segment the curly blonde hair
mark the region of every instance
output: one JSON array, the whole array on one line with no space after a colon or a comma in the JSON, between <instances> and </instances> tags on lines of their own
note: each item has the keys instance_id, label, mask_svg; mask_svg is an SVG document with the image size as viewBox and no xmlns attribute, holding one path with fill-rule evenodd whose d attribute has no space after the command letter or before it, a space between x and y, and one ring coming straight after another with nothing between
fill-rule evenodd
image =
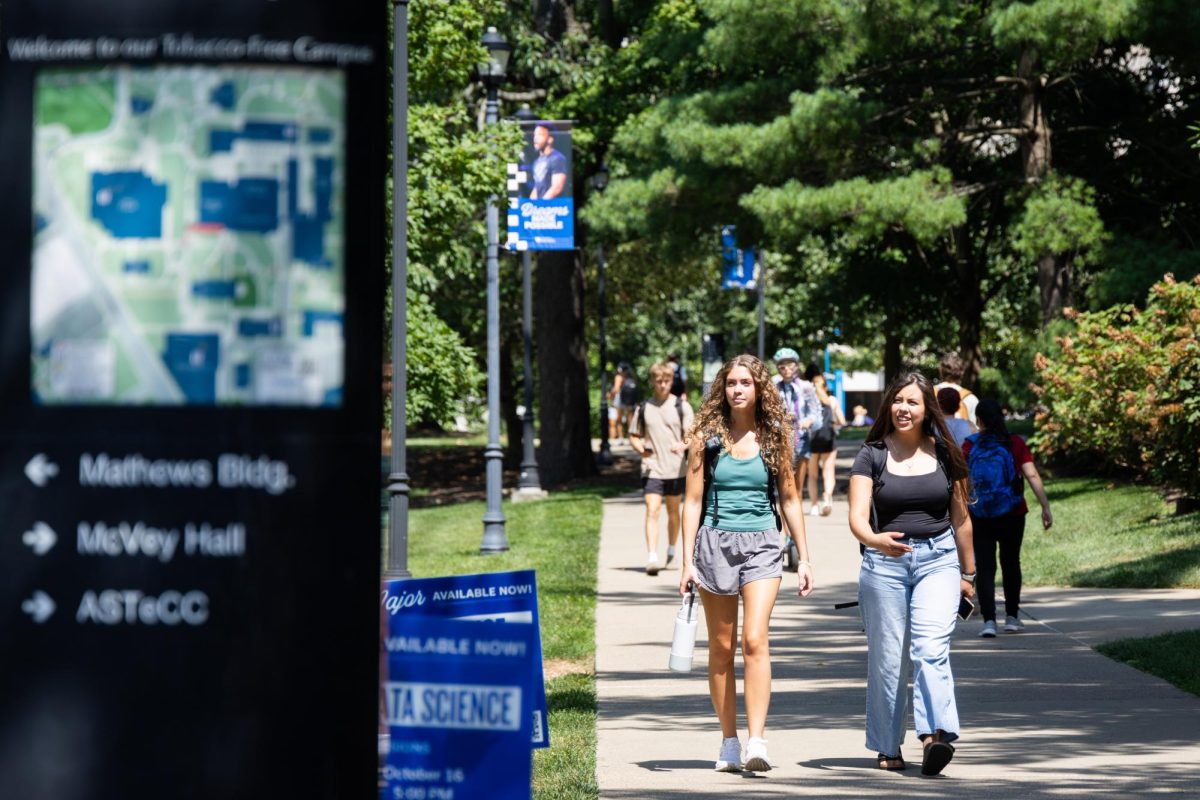
<instances>
[{"instance_id":1,"label":"curly blonde hair","mask_svg":"<svg viewBox=\"0 0 1200 800\"><path fill-rule=\"evenodd\" d=\"M793 430L779 392L772 381L769 371L762 361L750 355L740 355L725 363L712 382L708 394L704 399L688 438L694 440L696 436L703 442L718 436L727 453L732 446L729 428L731 410L726 397L725 386L728 374L736 367L746 367L755 385L755 429L764 463L778 475L790 470L793 445Z\"/></svg>"}]
</instances>

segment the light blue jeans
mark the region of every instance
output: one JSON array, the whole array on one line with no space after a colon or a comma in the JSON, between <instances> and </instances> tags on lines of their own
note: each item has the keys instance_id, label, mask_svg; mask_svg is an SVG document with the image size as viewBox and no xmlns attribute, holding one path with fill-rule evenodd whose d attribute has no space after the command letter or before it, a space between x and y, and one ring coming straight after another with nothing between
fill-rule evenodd
<instances>
[{"instance_id":1,"label":"light blue jeans","mask_svg":"<svg viewBox=\"0 0 1200 800\"><path fill-rule=\"evenodd\" d=\"M860 570L859 598L868 644L868 665L866 719L866 747L879 753L895 756L903 741L906 718L908 674L912 671L914 720L918 736L944 730L944 742L958 739L959 722L950 663L950 640L955 627L960 594L960 569L954 535L949 531L933 538L901 540L912 547L912 552L892 558L872 548L866 549Z\"/></svg>"}]
</instances>

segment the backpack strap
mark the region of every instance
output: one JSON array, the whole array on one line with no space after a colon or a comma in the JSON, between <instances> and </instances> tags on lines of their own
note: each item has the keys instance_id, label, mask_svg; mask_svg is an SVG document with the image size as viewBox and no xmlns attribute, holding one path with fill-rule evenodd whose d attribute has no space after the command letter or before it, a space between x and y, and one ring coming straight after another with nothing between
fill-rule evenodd
<instances>
[{"instance_id":1,"label":"backpack strap","mask_svg":"<svg viewBox=\"0 0 1200 800\"><path fill-rule=\"evenodd\" d=\"M716 462L722 447L720 436L714 436L705 441L704 460L704 489L703 493L704 505L707 505L707 499L710 489L713 494L713 526L717 527L719 523L719 501L718 494L713 486Z\"/></svg>"},{"instance_id":2,"label":"backpack strap","mask_svg":"<svg viewBox=\"0 0 1200 800\"><path fill-rule=\"evenodd\" d=\"M768 500L774 516L775 525L777 531L783 531L781 518L778 510L777 497L777 486L776 488L777 476L775 470L767 466L768 477L767 482L767 490Z\"/></svg>"},{"instance_id":3,"label":"backpack strap","mask_svg":"<svg viewBox=\"0 0 1200 800\"><path fill-rule=\"evenodd\" d=\"M644 439L646 438L645 411L647 400L643 400L636 407L637 424L636 428L638 437Z\"/></svg>"},{"instance_id":4,"label":"backpack strap","mask_svg":"<svg viewBox=\"0 0 1200 800\"><path fill-rule=\"evenodd\" d=\"M884 475L886 470L887 452L886 445L881 441L863 444L869 449L871 473L873 484L869 520L872 531L879 533L878 516L875 503L875 496L884 485ZM859 543L860 555L865 553L866 545Z\"/></svg>"}]
</instances>

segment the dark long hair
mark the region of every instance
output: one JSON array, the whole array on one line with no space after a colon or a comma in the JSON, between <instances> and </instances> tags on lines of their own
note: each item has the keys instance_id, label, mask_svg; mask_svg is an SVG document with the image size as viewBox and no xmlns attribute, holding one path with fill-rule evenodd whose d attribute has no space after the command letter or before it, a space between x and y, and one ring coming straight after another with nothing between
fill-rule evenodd
<instances>
[{"instance_id":1,"label":"dark long hair","mask_svg":"<svg viewBox=\"0 0 1200 800\"><path fill-rule=\"evenodd\" d=\"M1007 428L1003 412L999 402L989 397L981 399L975 410L976 420L981 423L986 434L998 436L1007 444L1011 439L1011 435Z\"/></svg>"},{"instance_id":2,"label":"dark long hair","mask_svg":"<svg viewBox=\"0 0 1200 800\"><path fill-rule=\"evenodd\" d=\"M964 456L947 427L931 383L921 372L909 371L898 375L887 388L874 423L866 438L866 443L881 442L895 430L890 410L897 394L903 389L911 385L916 385L921 393L925 410L922 432L925 436L933 438L949 459L948 469L952 480L968 474Z\"/></svg>"}]
</instances>

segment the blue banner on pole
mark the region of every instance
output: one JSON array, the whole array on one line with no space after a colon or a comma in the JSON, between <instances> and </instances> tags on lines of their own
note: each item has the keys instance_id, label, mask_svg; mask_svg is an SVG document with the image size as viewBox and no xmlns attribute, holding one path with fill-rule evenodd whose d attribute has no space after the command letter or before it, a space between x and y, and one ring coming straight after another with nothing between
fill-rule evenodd
<instances>
[{"instance_id":1,"label":"blue banner on pole","mask_svg":"<svg viewBox=\"0 0 1200 800\"><path fill-rule=\"evenodd\" d=\"M574 249L574 204L572 171L572 122L559 120L539 120L522 123L526 144L522 162L508 165L507 237L505 247L513 251L564 250Z\"/></svg>"},{"instance_id":2,"label":"blue banner on pole","mask_svg":"<svg viewBox=\"0 0 1200 800\"><path fill-rule=\"evenodd\" d=\"M549 747L549 732L547 726L547 702L545 692L535 570L517 571L390 581L385 583L381 603L392 619L398 616L427 617L465 621L482 621L527 624L533 628L533 697L529 744L535 748Z\"/></svg>"},{"instance_id":3,"label":"blue banner on pole","mask_svg":"<svg viewBox=\"0 0 1200 800\"><path fill-rule=\"evenodd\" d=\"M531 754L529 748L534 697L533 687L536 629L531 626L459 621L399 614L390 617L385 645L388 659L388 679L380 686L390 741L384 767L387 800L466 800L485 797L495 800L528 800L531 795Z\"/></svg>"},{"instance_id":4,"label":"blue banner on pole","mask_svg":"<svg viewBox=\"0 0 1200 800\"><path fill-rule=\"evenodd\" d=\"M508 213L508 240L505 246L511 250L574 250L574 198L562 198L546 200L518 199L510 201Z\"/></svg>"},{"instance_id":5,"label":"blue banner on pole","mask_svg":"<svg viewBox=\"0 0 1200 800\"><path fill-rule=\"evenodd\" d=\"M736 242L736 226L731 225L722 227L722 289L750 289L755 287L755 248L738 249Z\"/></svg>"}]
</instances>

